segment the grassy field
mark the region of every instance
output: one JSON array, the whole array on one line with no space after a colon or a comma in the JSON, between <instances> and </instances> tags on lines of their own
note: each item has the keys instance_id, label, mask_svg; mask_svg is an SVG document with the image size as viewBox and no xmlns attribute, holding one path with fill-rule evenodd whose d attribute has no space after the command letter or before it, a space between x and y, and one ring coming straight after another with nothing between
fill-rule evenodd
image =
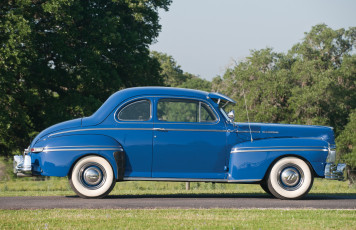
<instances>
[{"instance_id":1,"label":"grassy field","mask_svg":"<svg viewBox=\"0 0 356 230\"><path fill-rule=\"evenodd\" d=\"M355 229L356 223L356 210L279 210L271 209L267 210L249 209L245 210L229 209L191 209L187 210L167 209L122 210L72 210L35 210L31 211L19 210L4 210L0 212L0 229Z\"/></svg>"},{"instance_id":2,"label":"grassy field","mask_svg":"<svg viewBox=\"0 0 356 230\"><path fill-rule=\"evenodd\" d=\"M109 210L87 209L81 210L54 209L50 210L0 210L0 229L356 229L356 210L310 210L254 209L154 209L132 210ZM180 195L189 194L214 194L218 195L233 194L260 194L264 193L259 185L222 184L204 183L191 183L191 190L185 191L185 183L177 182L122 182L117 184L111 195L169 195L176 194ZM0 181L0 196L42 196L65 195L74 195L66 178L53 178L43 181L36 181L31 178ZM310 193L317 194L344 194L356 195L356 187L349 187L348 182L329 181L316 178L313 188Z\"/></svg>"},{"instance_id":3,"label":"grassy field","mask_svg":"<svg viewBox=\"0 0 356 230\"><path fill-rule=\"evenodd\" d=\"M219 194L250 193L255 194L264 192L259 185L253 185L210 183L196 182L191 183L191 190L185 191L185 182L140 182L132 181L130 182L123 182L117 183L110 195L134 195L179 194ZM0 181L0 196L42 196L65 195L74 195L74 193L71 189L66 178L50 178L49 180L41 181L36 181L31 178L25 178L17 179L5 181ZM325 194L331 193L338 194L356 194L356 186L350 187L347 182L332 181L321 179L316 179L313 187L310 193Z\"/></svg>"}]
</instances>

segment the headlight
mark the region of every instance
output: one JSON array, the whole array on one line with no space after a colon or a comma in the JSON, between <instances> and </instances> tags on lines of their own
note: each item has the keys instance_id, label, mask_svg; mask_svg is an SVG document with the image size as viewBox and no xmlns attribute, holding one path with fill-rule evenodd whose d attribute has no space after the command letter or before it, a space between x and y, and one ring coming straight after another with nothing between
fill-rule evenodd
<instances>
[{"instance_id":1,"label":"headlight","mask_svg":"<svg viewBox=\"0 0 356 230\"><path fill-rule=\"evenodd\" d=\"M329 149L328 154L326 161L328 163L334 163L336 160L336 150L334 149Z\"/></svg>"}]
</instances>

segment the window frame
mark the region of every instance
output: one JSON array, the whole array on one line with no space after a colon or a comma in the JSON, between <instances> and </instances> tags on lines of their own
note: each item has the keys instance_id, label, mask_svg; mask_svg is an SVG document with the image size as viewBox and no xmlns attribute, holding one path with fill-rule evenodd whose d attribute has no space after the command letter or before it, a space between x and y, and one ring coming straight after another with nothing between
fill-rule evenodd
<instances>
[{"instance_id":1,"label":"window frame","mask_svg":"<svg viewBox=\"0 0 356 230\"><path fill-rule=\"evenodd\" d=\"M147 98L142 98L138 99L138 98L135 100L136 99L129 101L122 106L118 108L116 113L115 114L115 120L119 122L146 122L151 120L152 118L152 104L153 104L151 100ZM141 102L142 101L147 101L149 102L149 106L150 110L149 113L150 115L148 119L144 120L132 120L120 119L119 116L122 111L129 106L139 102Z\"/></svg>"},{"instance_id":2,"label":"window frame","mask_svg":"<svg viewBox=\"0 0 356 230\"><path fill-rule=\"evenodd\" d=\"M192 124L211 125L216 124L220 122L220 118L216 111L215 110L208 102L195 98L190 98L172 97L161 97L163 98L158 98L157 102L156 100L155 113L155 118L157 122L161 122L166 124L170 123L175 124ZM198 105L198 109L199 121L195 122L188 122L174 121L170 121L160 120L158 116L158 105L161 100L168 100L186 101L193 101L197 103ZM209 108L214 116L215 120L211 121L201 121L201 107L203 103L207 108Z\"/></svg>"}]
</instances>

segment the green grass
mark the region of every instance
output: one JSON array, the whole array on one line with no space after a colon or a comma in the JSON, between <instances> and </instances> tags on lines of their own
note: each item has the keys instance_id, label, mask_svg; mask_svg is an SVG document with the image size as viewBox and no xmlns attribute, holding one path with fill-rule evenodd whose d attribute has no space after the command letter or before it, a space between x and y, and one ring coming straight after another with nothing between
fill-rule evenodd
<instances>
[{"instance_id":1,"label":"green grass","mask_svg":"<svg viewBox=\"0 0 356 230\"><path fill-rule=\"evenodd\" d=\"M0 213L0 229L355 229L356 223L356 210L289 210L267 209L269 210L249 209L242 210L236 209L158 209L124 210L104 210L92 209L76 210L57 209L53 210L2 210Z\"/></svg>"},{"instance_id":2,"label":"green grass","mask_svg":"<svg viewBox=\"0 0 356 230\"><path fill-rule=\"evenodd\" d=\"M0 210L0 229L355 229L356 223L356 210L314 210L252 209L164 209L112 210L85 209L81 210L71 209L53 209L51 210ZM182 196L192 194L202 194L202 196L209 194L219 195L244 194L264 194L259 185L196 183L191 183L191 190L185 191L185 183L179 182L133 182L119 182L110 195L166 195L171 196L176 194ZM31 178L0 181L0 196L36 196L75 195L71 189L66 178L53 178L43 181L35 181ZM320 194L344 194L356 195L356 187L349 187L347 182L330 181L316 178L313 188L309 193Z\"/></svg>"},{"instance_id":3,"label":"green grass","mask_svg":"<svg viewBox=\"0 0 356 230\"><path fill-rule=\"evenodd\" d=\"M140 182L132 181L130 182L118 182L110 195L147 195L192 194L237 194L241 193L246 194L257 194L264 193L259 185L233 184L191 182L191 190L185 191L185 182ZM67 178L51 178L44 181L36 181L32 178L24 178L18 179L4 181L0 181L0 196L39 196L74 195L74 193L69 186ZM316 179L313 187L310 193L323 194L356 194L356 186L350 187L347 182L332 181L323 179Z\"/></svg>"}]
</instances>

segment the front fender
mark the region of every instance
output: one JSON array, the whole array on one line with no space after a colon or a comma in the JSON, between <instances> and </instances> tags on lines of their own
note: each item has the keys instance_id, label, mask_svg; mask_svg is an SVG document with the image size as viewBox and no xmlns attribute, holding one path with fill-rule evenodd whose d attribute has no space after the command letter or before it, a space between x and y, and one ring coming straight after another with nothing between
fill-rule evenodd
<instances>
[{"instance_id":1,"label":"front fender","mask_svg":"<svg viewBox=\"0 0 356 230\"><path fill-rule=\"evenodd\" d=\"M31 153L32 166L35 173L44 176L54 176L63 177L68 175L73 165L81 158L87 155L97 155L105 158L112 166L112 167L117 180L120 176L118 172L123 170L119 169L119 161L124 161L117 156L124 154L122 146L114 139L108 136L102 135L65 135L56 137L48 138L38 143L31 148L35 148L44 149L40 152L36 153Z\"/></svg>"},{"instance_id":2,"label":"front fender","mask_svg":"<svg viewBox=\"0 0 356 230\"><path fill-rule=\"evenodd\" d=\"M324 170L328 153L329 144L325 141L320 139L292 138L276 138L274 139L267 139L241 143L233 146L230 153L229 172L228 177L229 181L259 181L263 179L269 168L276 160L285 156L296 156L308 162L312 167L318 176L322 177L324 174Z\"/></svg>"}]
</instances>

